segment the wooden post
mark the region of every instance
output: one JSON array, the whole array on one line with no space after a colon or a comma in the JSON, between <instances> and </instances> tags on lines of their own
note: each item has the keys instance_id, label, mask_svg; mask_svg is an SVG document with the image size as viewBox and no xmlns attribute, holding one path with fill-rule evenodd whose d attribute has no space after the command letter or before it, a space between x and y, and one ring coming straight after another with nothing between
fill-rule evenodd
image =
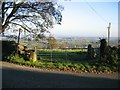
<instances>
[{"instance_id":1,"label":"wooden post","mask_svg":"<svg viewBox=\"0 0 120 90\"><path fill-rule=\"evenodd\" d=\"M20 30L22 29L19 28L18 40L18 46L20 42Z\"/></svg>"},{"instance_id":2,"label":"wooden post","mask_svg":"<svg viewBox=\"0 0 120 90\"><path fill-rule=\"evenodd\" d=\"M34 61L33 62L37 61L37 56L36 51L36 47L34 47L34 51L31 51L30 54L30 60Z\"/></svg>"},{"instance_id":3,"label":"wooden post","mask_svg":"<svg viewBox=\"0 0 120 90\"><path fill-rule=\"evenodd\" d=\"M51 64L52 62L53 55L52 52L52 47L51 49Z\"/></svg>"},{"instance_id":4,"label":"wooden post","mask_svg":"<svg viewBox=\"0 0 120 90\"><path fill-rule=\"evenodd\" d=\"M30 61L31 59L34 63L37 59L37 57L36 52L31 51L30 54Z\"/></svg>"},{"instance_id":5,"label":"wooden post","mask_svg":"<svg viewBox=\"0 0 120 90\"><path fill-rule=\"evenodd\" d=\"M19 49L18 51L19 47L18 45L20 44L20 29L21 31L20 27L19 30L17 31L19 31L17 44L17 55L19 51Z\"/></svg>"}]
</instances>

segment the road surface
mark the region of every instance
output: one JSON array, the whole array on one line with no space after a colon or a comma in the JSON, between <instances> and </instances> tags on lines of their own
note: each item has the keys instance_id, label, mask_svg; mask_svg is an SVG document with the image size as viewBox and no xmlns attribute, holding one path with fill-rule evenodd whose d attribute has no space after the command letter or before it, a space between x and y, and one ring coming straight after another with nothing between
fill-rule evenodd
<instances>
[{"instance_id":1,"label":"road surface","mask_svg":"<svg viewBox=\"0 0 120 90\"><path fill-rule=\"evenodd\" d=\"M119 87L119 83L120 79L118 79L118 75L117 73L109 74L102 74L86 73L78 74L65 72L55 71L48 71L36 68L27 67L18 65L12 64L5 62L0 62L0 64L2 71L2 88L117 88Z\"/></svg>"}]
</instances>

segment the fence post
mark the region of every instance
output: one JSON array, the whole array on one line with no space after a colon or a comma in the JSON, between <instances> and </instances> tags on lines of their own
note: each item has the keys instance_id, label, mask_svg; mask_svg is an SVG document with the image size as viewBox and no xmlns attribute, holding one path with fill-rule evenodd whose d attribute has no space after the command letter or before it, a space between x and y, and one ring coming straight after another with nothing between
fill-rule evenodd
<instances>
[{"instance_id":1,"label":"fence post","mask_svg":"<svg viewBox=\"0 0 120 90\"><path fill-rule=\"evenodd\" d=\"M51 50L51 63L52 61L52 48Z\"/></svg>"},{"instance_id":2,"label":"fence post","mask_svg":"<svg viewBox=\"0 0 120 90\"><path fill-rule=\"evenodd\" d=\"M34 63L37 59L37 57L36 52L32 51L30 53L30 61L31 59Z\"/></svg>"},{"instance_id":3,"label":"fence post","mask_svg":"<svg viewBox=\"0 0 120 90\"><path fill-rule=\"evenodd\" d=\"M94 49L90 43L88 46L87 55L88 59L93 59L94 57Z\"/></svg>"},{"instance_id":4,"label":"fence post","mask_svg":"<svg viewBox=\"0 0 120 90\"><path fill-rule=\"evenodd\" d=\"M66 52L66 61L67 59L67 49L65 50Z\"/></svg>"}]
</instances>

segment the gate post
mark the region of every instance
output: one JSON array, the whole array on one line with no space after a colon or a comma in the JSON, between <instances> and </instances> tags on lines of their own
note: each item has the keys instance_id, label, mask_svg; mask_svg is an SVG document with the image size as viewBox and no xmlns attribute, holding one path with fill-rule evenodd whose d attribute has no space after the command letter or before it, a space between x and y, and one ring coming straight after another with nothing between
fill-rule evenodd
<instances>
[{"instance_id":1,"label":"gate post","mask_svg":"<svg viewBox=\"0 0 120 90\"><path fill-rule=\"evenodd\" d=\"M37 61L37 57L36 50L36 46L33 51L30 52L30 60L34 61L33 62Z\"/></svg>"}]
</instances>

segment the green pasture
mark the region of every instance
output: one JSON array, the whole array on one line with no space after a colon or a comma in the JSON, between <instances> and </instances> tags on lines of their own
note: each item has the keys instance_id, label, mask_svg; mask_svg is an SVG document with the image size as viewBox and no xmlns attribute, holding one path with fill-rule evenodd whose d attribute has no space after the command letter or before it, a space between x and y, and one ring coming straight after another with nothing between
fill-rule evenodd
<instances>
[{"instance_id":1,"label":"green pasture","mask_svg":"<svg viewBox=\"0 0 120 90\"><path fill-rule=\"evenodd\" d=\"M39 60L53 60L51 61L58 60L71 60L76 61L85 60L87 55L87 49L83 49L82 51L82 49L72 50L50 50L46 49L48 50L44 50L40 49L42 50L37 50L38 61Z\"/></svg>"}]
</instances>

